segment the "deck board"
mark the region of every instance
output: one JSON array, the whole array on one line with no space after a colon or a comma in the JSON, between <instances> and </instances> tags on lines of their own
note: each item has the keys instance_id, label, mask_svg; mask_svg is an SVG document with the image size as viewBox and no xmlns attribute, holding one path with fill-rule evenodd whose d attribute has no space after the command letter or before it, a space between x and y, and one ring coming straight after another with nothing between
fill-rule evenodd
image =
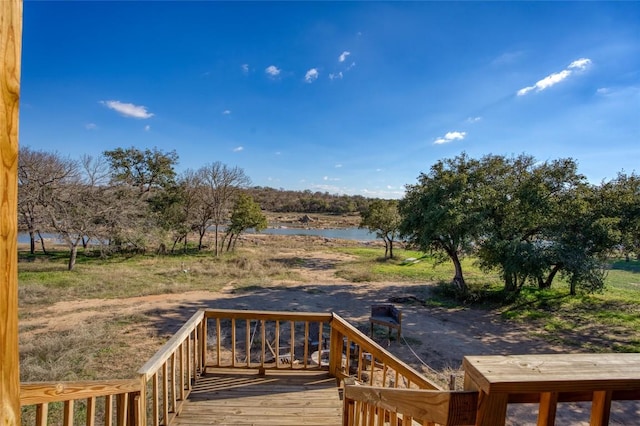
<instances>
[{"instance_id":1,"label":"deck board","mask_svg":"<svg viewBox=\"0 0 640 426\"><path fill-rule=\"evenodd\" d=\"M180 425L342 425L342 402L335 378L330 377L326 371L267 371L265 376L260 376L255 370L209 369L206 375L198 379L189 397L173 424Z\"/></svg>"}]
</instances>

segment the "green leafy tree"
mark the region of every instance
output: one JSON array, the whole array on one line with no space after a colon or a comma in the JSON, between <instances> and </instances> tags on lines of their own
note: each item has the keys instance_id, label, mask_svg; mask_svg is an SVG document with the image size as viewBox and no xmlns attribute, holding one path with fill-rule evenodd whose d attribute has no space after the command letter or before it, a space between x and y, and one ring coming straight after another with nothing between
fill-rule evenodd
<instances>
[{"instance_id":1,"label":"green leafy tree","mask_svg":"<svg viewBox=\"0 0 640 426\"><path fill-rule=\"evenodd\" d=\"M570 290L573 295L579 287L591 292L603 287L602 260L612 245L614 235L611 221L600 214L596 206L597 202L592 189L577 171L577 165L573 159L562 159L540 163L530 156L521 155L514 158L494 157L483 159L486 170L492 177L487 182L493 187L484 193L490 195L486 201L486 212L483 231L477 243L480 265L486 269L497 269L502 276L507 291L516 292L528 283L548 289L558 274L563 275L570 284Z\"/></svg>"},{"instance_id":2,"label":"green leafy tree","mask_svg":"<svg viewBox=\"0 0 640 426\"><path fill-rule=\"evenodd\" d=\"M416 185L407 185L405 197L400 201L399 207L402 219L399 229L400 235L406 237L408 241L424 251L431 251L435 254L450 259L454 266L455 272L452 282L460 291L467 292L468 288L464 278L461 262L462 257L471 250L472 244L480 235L483 219L479 193L483 185L479 161L468 158L465 153L452 159L441 160L432 166L428 174L422 173Z\"/></svg>"},{"instance_id":3,"label":"green leafy tree","mask_svg":"<svg viewBox=\"0 0 640 426\"><path fill-rule=\"evenodd\" d=\"M257 232L267 228L267 218L262 212L260 205L255 202L252 197L246 194L239 194L232 209L229 225L225 237L227 241L226 251L228 251L235 247L236 242L239 236L248 229L252 228Z\"/></svg>"},{"instance_id":4,"label":"green leafy tree","mask_svg":"<svg viewBox=\"0 0 640 426\"><path fill-rule=\"evenodd\" d=\"M375 233L377 237L383 239L385 246L385 257L393 258L393 242L399 238L399 230L401 219L397 200L373 200L370 204L368 209L361 214L362 218L360 225L361 228L367 228L370 232Z\"/></svg>"},{"instance_id":5,"label":"green leafy tree","mask_svg":"<svg viewBox=\"0 0 640 426\"><path fill-rule=\"evenodd\" d=\"M174 168L178 161L178 156L175 151L163 152L155 148L142 151L134 147L125 149L118 148L114 150L106 151L103 154L110 166L112 173L112 179L114 183L126 184L137 188L141 195L149 193L155 189L164 188L174 183L176 174Z\"/></svg>"}]
</instances>

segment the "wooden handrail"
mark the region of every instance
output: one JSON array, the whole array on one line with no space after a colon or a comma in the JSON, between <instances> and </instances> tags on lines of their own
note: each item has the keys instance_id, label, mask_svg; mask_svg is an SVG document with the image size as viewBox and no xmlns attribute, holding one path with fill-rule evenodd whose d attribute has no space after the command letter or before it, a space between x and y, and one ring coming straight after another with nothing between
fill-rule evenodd
<instances>
[{"instance_id":1,"label":"wooden handrail","mask_svg":"<svg viewBox=\"0 0 640 426\"><path fill-rule=\"evenodd\" d=\"M333 319L330 326L346 337L348 341L352 342L366 349L371 355L373 359L379 359L387 366L397 371L403 376L422 389L426 389L441 390L438 386L429 380L412 367L397 358L392 354L371 339L337 314L333 314Z\"/></svg>"},{"instance_id":2,"label":"wooden handrail","mask_svg":"<svg viewBox=\"0 0 640 426\"><path fill-rule=\"evenodd\" d=\"M312 313L298 312L276 311L246 310L240 310L218 309L212 310L211 309L203 311L207 318L236 319L242 319L263 320L276 321L274 320L286 321L329 322L334 316L330 313Z\"/></svg>"},{"instance_id":3,"label":"wooden handrail","mask_svg":"<svg viewBox=\"0 0 640 426\"><path fill-rule=\"evenodd\" d=\"M199 310L158 350L154 356L150 359L138 370L138 374L149 380L162 366L189 336L203 320L205 311Z\"/></svg>"},{"instance_id":4,"label":"wooden handrail","mask_svg":"<svg viewBox=\"0 0 640 426\"><path fill-rule=\"evenodd\" d=\"M464 392L384 388L367 386L347 385L344 391L345 410L348 420L346 425L351 426L360 423L355 421L357 417L353 411L355 402L361 403L360 410L373 411L376 416L394 415L409 418L427 423L435 423L448 426L461 425L473 425L475 422L478 392ZM370 424L374 424L373 419L369 419Z\"/></svg>"},{"instance_id":5,"label":"wooden handrail","mask_svg":"<svg viewBox=\"0 0 640 426\"><path fill-rule=\"evenodd\" d=\"M20 402L22 406L81 399L111 395L139 392L141 388L139 380L135 379L127 380L112 380L90 381L64 382L36 382L22 383L20 389Z\"/></svg>"}]
</instances>

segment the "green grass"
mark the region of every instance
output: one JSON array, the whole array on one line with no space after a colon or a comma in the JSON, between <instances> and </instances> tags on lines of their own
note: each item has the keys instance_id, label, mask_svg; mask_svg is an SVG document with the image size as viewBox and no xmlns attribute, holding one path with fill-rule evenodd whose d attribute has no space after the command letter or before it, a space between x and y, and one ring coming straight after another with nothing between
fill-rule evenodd
<instances>
[{"instance_id":1,"label":"green grass","mask_svg":"<svg viewBox=\"0 0 640 426\"><path fill-rule=\"evenodd\" d=\"M164 256L150 255L114 255L106 259L78 254L79 261L74 270L67 271L65 257L58 252L54 252L49 256L40 255L30 258L21 257L18 276L19 282L20 302L22 306L48 304L61 300L72 300L82 298L102 298L111 299L154 294L177 293L194 290L204 290L215 291L230 283L239 287L269 282L280 279L295 279L297 275L295 271L260 254L232 253L216 258L209 252L193 254Z\"/></svg>"},{"instance_id":2,"label":"green grass","mask_svg":"<svg viewBox=\"0 0 640 426\"><path fill-rule=\"evenodd\" d=\"M355 248L338 248L334 250L357 257L353 261L343 262L338 267L337 275L343 278L354 282L369 281L399 281L448 282L453 278L454 272L450 261L439 262L436 258L420 252L400 249L394 249L394 259L384 259L384 250L380 248L369 248L357 247ZM462 262L465 278L470 285L484 285L488 282L496 282L497 276L487 274L478 268L473 259L465 258ZM417 260L413 262L406 262L409 258Z\"/></svg>"}]
</instances>

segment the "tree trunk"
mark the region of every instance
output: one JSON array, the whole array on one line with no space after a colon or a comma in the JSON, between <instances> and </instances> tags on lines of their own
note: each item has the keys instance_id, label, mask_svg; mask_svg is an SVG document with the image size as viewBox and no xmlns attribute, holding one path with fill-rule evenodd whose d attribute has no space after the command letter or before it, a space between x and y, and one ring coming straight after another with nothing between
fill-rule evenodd
<instances>
[{"instance_id":1,"label":"tree trunk","mask_svg":"<svg viewBox=\"0 0 640 426\"><path fill-rule=\"evenodd\" d=\"M43 254L47 255L48 254L46 250L44 239L41 234L40 231L37 231L38 236L41 243L41 247L43 252Z\"/></svg>"},{"instance_id":2,"label":"tree trunk","mask_svg":"<svg viewBox=\"0 0 640 426\"><path fill-rule=\"evenodd\" d=\"M393 240L391 239L389 239L389 258L392 259L394 258L393 251Z\"/></svg>"},{"instance_id":3,"label":"tree trunk","mask_svg":"<svg viewBox=\"0 0 640 426\"><path fill-rule=\"evenodd\" d=\"M201 251L203 247L203 239L206 232L207 231L203 228L202 227L200 231L199 229L199 235L198 250ZM185 247L186 245L186 238L185 240Z\"/></svg>"},{"instance_id":4,"label":"tree trunk","mask_svg":"<svg viewBox=\"0 0 640 426\"><path fill-rule=\"evenodd\" d=\"M69 263L68 264L68 269L69 271L73 270L74 267L76 262L77 254L77 244L72 244L71 246Z\"/></svg>"},{"instance_id":5,"label":"tree trunk","mask_svg":"<svg viewBox=\"0 0 640 426\"><path fill-rule=\"evenodd\" d=\"M35 253L35 234L33 230L29 230L30 244L30 254L34 255Z\"/></svg>"},{"instance_id":6,"label":"tree trunk","mask_svg":"<svg viewBox=\"0 0 640 426\"><path fill-rule=\"evenodd\" d=\"M214 230L215 233L214 238L215 248L214 253L216 257L219 255L218 236L218 231L219 227L217 223L216 224Z\"/></svg>"},{"instance_id":7,"label":"tree trunk","mask_svg":"<svg viewBox=\"0 0 640 426\"><path fill-rule=\"evenodd\" d=\"M455 274L452 283L463 293L468 293L468 288L464 279L463 274L461 263L459 258L456 252L450 252L449 254L451 259L454 264L455 270Z\"/></svg>"},{"instance_id":8,"label":"tree trunk","mask_svg":"<svg viewBox=\"0 0 640 426\"><path fill-rule=\"evenodd\" d=\"M558 264L553 267L545 281L540 280L539 278L539 289L546 289L551 288L551 287L553 280L562 267L562 266Z\"/></svg>"}]
</instances>

